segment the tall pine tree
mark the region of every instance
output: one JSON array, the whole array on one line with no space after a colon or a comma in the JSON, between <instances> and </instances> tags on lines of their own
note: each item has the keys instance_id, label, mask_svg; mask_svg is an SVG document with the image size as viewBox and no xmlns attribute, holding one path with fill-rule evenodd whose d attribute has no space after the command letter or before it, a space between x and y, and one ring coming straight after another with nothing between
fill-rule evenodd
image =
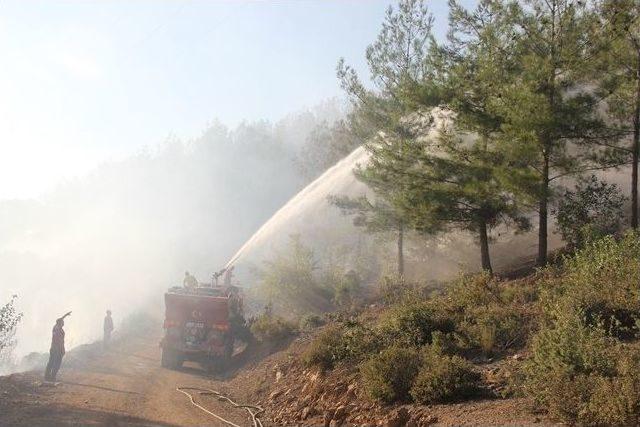
<instances>
[{"instance_id":1,"label":"tall pine tree","mask_svg":"<svg viewBox=\"0 0 640 427\"><path fill-rule=\"evenodd\" d=\"M640 156L640 0L605 0L598 3L598 19L594 26L593 37L597 42L594 47L594 78L599 80L601 97L607 101L609 117L617 127L610 130L612 137L600 141L601 144L618 152L622 159L628 161L631 165L631 226L637 230L639 224L638 175Z\"/></svg>"},{"instance_id":2,"label":"tall pine tree","mask_svg":"<svg viewBox=\"0 0 640 427\"><path fill-rule=\"evenodd\" d=\"M555 181L565 176L578 175L587 171L613 166L599 157L595 142L599 137L603 125L597 114L598 101L587 87L589 82L587 72L592 42L589 31L595 16L583 0L527 0L522 2L511 1L505 4L500 13L511 22L511 28L506 27L501 39L512 39L517 42L510 53L518 56L517 68L510 74L511 78L500 81L499 91L492 100L492 108L502 117L501 134L501 149L513 171L511 178L512 185L537 200L538 222L538 265L547 263L547 251L549 206Z\"/></svg>"}]
</instances>

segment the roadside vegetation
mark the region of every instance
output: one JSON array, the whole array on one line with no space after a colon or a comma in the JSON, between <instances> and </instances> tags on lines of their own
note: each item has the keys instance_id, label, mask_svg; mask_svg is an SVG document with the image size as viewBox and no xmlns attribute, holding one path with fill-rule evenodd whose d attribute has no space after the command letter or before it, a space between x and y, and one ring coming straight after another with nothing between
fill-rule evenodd
<instances>
[{"instance_id":1,"label":"roadside vegetation","mask_svg":"<svg viewBox=\"0 0 640 427\"><path fill-rule=\"evenodd\" d=\"M384 404L413 402L417 404L456 402L481 397L503 398L516 395L529 397L535 408L560 421L588 425L638 425L640 418L640 236L632 231L620 237L607 236L590 242L573 254L563 256L557 263L521 279L503 281L486 273L463 277L449 284L441 291L416 292L417 286L405 286L406 294L398 301L385 303L382 294L377 298L382 307L373 314L367 307L348 318L339 319L325 326L308 346L302 358L304 365L327 372L337 369L356 373L363 388L369 397ZM497 367L510 365L502 393L492 392L486 378L487 366Z\"/></svg>"},{"instance_id":2,"label":"roadside vegetation","mask_svg":"<svg viewBox=\"0 0 640 427\"><path fill-rule=\"evenodd\" d=\"M338 62L338 78L353 107L340 127L351 143L363 145L371 158L354 173L372 192L361 196L332 195L328 200L365 231L395 239L395 273L380 279L378 295L364 298L362 280L345 269L321 272L312 252L293 237L290 256L279 256L264 269L262 287L272 296L289 298L301 314L323 311L321 307L301 306L322 301L325 308L344 311L316 333L301 359L307 368L353 374L368 397L384 404L405 403L434 404L484 397L526 396L538 410L564 423L591 425L640 425L640 237L638 233L638 168L640 153L640 6L637 1L481 0L472 11L451 0L447 40L433 37L433 19L424 0L404 0L388 10L380 32L365 54L372 81L365 83L343 59ZM429 237L452 231L467 232L476 240L481 273L436 286L406 281L404 237L410 232ZM505 281L494 275L490 247L498 229L517 234L536 225L536 271L523 278ZM628 199L601 172L624 168L632 185ZM553 219L567 247L550 258L548 232ZM503 370L499 388L495 387L495 373Z\"/></svg>"},{"instance_id":3,"label":"roadside vegetation","mask_svg":"<svg viewBox=\"0 0 640 427\"><path fill-rule=\"evenodd\" d=\"M13 357L13 351L16 344L15 335L17 327L22 318L22 313L18 312L15 306L15 302L18 296L13 295L9 301L4 305L0 307L0 373L4 368L8 368L14 362Z\"/></svg>"}]
</instances>

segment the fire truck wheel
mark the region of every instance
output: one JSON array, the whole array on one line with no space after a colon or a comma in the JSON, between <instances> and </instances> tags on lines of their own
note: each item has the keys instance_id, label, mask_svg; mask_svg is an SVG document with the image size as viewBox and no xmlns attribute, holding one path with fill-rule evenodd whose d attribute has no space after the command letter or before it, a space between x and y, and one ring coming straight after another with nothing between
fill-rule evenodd
<instances>
[{"instance_id":1,"label":"fire truck wheel","mask_svg":"<svg viewBox=\"0 0 640 427\"><path fill-rule=\"evenodd\" d=\"M229 360L232 358L234 350L234 341L233 337L231 337L225 342L224 353L224 358L225 360Z\"/></svg>"},{"instance_id":2,"label":"fire truck wheel","mask_svg":"<svg viewBox=\"0 0 640 427\"><path fill-rule=\"evenodd\" d=\"M179 355L176 351L167 349L163 349L161 359L161 366L166 368L173 369L177 369L182 365L182 361Z\"/></svg>"}]
</instances>

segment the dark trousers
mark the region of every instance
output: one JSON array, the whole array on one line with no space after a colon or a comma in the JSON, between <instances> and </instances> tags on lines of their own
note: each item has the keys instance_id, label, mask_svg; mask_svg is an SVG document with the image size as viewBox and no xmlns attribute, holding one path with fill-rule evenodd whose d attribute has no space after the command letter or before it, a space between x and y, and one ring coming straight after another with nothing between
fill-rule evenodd
<instances>
[{"instance_id":1,"label":"dark trousers","mask_svg":"<svg viewBox=\"0 0 640 427\"><path fill-rule=\"evenodd\" d=\"M108 348L111 340L111 332L109 331L104 331L103 343L103 347L104 349Z\"/></svg>"},{"instance_id":2,"label":"dark trousers","mask_svg":"<svg viewBox=\"0 0 640 427\"><path fill-rule=\"evenodd\" d=\"M50 350L50 355L48 363L45 372L45 380L55 382L58 371L61 365L63 354L58 351Z\"/></svg>"}]
</instances>

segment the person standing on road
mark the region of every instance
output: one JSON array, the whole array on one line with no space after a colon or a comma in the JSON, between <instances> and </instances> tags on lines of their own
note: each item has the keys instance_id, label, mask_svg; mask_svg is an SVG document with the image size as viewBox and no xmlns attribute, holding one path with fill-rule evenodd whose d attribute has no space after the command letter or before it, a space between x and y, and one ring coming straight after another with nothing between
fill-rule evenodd
<instances>
[{"instance_id":1,"label":"person standing on road","mask_svg":"<svg viewBox=\"0 0 640 427\"><path fill-rule=\"evenodd\" d=\"M109 347L110 342L111 338L111 334L114 328L113 325L113 320L111 316L111 311L107 309L106 314L106 315L104 319L103 326L104 335L103 342L103 348L106 349Z\"/></svg>"},{"instance_id":2,"label":"person standing on road","mask_svg":"<svg viewBox=\"0 0 640 427\"><path fill-rule=\"evenodd\" d=\"M52 339L49 360L45 372L45 381L55 382L56 380L57 373L61 365L62 359L65 353L65 347L64 343L65 333L63 328L64 326L64 318L71 315L71 311L57 319L52 331Z\"/></svg>"}]
</instances>

